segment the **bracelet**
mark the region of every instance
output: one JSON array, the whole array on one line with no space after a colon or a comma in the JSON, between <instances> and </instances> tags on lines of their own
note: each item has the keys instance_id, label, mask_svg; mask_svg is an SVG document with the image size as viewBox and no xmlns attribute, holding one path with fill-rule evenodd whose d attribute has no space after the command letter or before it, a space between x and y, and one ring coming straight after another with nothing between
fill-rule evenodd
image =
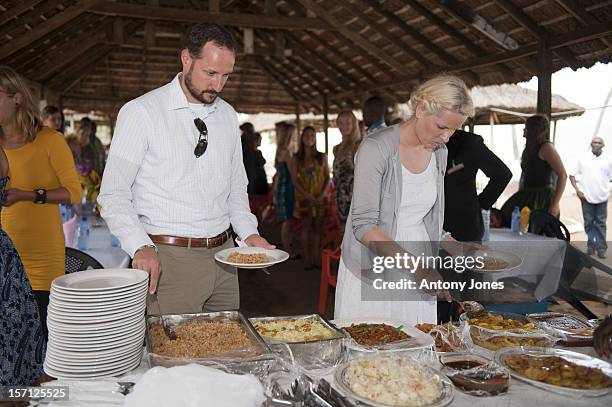
<instances>
[{"instance_id":1,"label":"bracelet","mask_svg":"<svg viewBox=\"0 0 612 407\"><path fill-rule=\"evenodd\" d=\"M439 239L440 242L444 240L447 237L451 236L451 233L446 231L444 231L441 235Z\"/></svg>"}]
</instances>

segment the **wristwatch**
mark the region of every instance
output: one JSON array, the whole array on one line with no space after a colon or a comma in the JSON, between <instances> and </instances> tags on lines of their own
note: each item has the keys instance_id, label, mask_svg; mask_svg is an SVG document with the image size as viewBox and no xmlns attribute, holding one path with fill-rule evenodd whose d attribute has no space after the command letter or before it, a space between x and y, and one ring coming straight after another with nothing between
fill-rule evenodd
<instances>
[{"instance_id":1,"label":"wristwatch","mask_svg":"<svg viewBox=\"0 0 612 407\"><path fill-rule=\"evenodd\" d=\"M35 190L36 195L35 196L34 203L38 204L42 204L46 203L47 199L46 190L41 188Z\"/></svg>"},{"instance_id":2,"label":"wristwatch","mask_svg":"<svg viewBox=\"0 0 612 407\"><path fill-rule=\"evenodd\" d=\"M158 249L155 245L151 244L145 244L147 245L140 246L135 252L135 253L146 248L150 248L154 249L155 252L158 253Z\"/></svg>"}]
</instances>

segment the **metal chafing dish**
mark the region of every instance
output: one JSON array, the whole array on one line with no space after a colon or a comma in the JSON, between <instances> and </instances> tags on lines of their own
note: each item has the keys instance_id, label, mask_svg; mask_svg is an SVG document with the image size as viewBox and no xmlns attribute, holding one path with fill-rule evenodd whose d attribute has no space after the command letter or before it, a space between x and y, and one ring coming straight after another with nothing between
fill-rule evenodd
<instances>
[{"instance_id":1,"label":"metal chafing dish","mask_svg":"<svg viewBox=\"0 0 612 407\"><path fill-rule=\"evenodd\" d=\"M272 350L278 353L288 362L294 361L303 368L308 370L319 369L326 369L337 365L343 362L345 355L345 344L346 334L341 330L332 325L324 318L317 314L304 315L252 318L248 320L254 325L271 321L292 320L304 320L314 322L318 322L331 331L333 336L331 338L318 340L289 342L263 337Z\"/></svg>"},{"instance_id":2,"label":"metal chafing dish","mask_svg":"<svg viewBox=\"0 0 612 407\"><path fill-rule=\"evenodd\" d=\"M184 358L161 355L154 352L151 334L151 327L161 323L160 315L147 315L146 320L146 346L151 366L160 366L169 367L194 363L213 367L221 365L228 371L232 373L252 373L261 380L267 375L270 368L278 362L278 358L271 350L269 346L265 343L246 318L239 311L221 311L221 312L186 314L164 315L164 320L172 326L195 321L238 322L250 340L252 345L248 350L210 355L199 358Z\"/></svg>"}]
</instances>

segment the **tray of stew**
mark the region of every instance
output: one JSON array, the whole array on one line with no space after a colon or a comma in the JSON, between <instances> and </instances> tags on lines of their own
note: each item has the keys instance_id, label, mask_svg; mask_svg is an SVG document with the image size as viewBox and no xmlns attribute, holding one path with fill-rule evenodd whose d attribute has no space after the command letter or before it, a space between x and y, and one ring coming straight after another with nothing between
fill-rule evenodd
<instances>
[{"instance_id":1,"label":"tray of stew","mask_svg":"<svg viewBox=\"0 0 612 407\"><path fill-rule=\"evenodd\" d=\"M340 319L332 321L333 324L347 333L350 338L349 347L354 349L375 350L406 350L430 348L434 343L434 339L428 335L409 325L397 321L378 319Z\"/></svg>"}]
</instances>

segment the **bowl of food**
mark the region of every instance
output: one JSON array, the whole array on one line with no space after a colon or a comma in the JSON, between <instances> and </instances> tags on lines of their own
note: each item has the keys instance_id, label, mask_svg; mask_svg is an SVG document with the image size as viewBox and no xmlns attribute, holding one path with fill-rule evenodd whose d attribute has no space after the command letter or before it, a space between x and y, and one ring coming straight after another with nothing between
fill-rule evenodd
<instances>
[{"instance_id":1,"label":"bowl of food","mask_svg":"<svg viewBox=\"0 0 612 407\"><path fill-rule=\"evenodd\" d=\"M452 381L456 388L470 395L481 397L492 396L507 393L510 383L510 376L508 372L499 365L484 357L473 353L449 353L440 355L439 359L442 366L442 372Z\"/></svg>"},{"instance_id":2,"label":"bowl of food","mask_svg":"<svg viewBox=\"0 0 612 407\"><path fill-rule=\"evenodd\" d=\"M441 325L426 323L417 324L415 327L416 328L432 337L434 339L435 351L439 353L448 352L467 352L472 346L468 334L464 332L462 327L456 326L449 322Z\"/></svg>"},{"instance_id":3,"label":"bowl of food","mask_svg":"<svg viewBox=\"0 0 612 407\"><path fill-rule=\"evenodd\" d=\"M376 357L354 359L338 367L334 375L335 383L339 390L351 398L370 406L378 407L431 406L445 406L453 400L453 386L447 378L434 370L420 364L412 358L403 356L378 356Z\"/></svg>"}]
</instances>

